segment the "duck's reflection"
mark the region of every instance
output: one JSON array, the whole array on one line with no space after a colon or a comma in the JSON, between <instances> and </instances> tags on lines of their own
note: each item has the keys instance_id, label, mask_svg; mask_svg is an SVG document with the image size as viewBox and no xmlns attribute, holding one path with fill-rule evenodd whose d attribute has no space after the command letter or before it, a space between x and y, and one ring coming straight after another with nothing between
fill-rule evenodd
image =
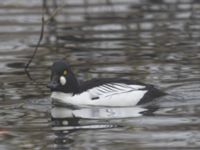
<instances>
[{"instance_id":1,"label":"duck's reflection","mask_svg":"<svg viewBox=\"0 0 200 150\"><path fill-rule=\"evenodd\" d=\"M51 114L52 118L63 119L70 118L74 118L91 119L115 119L122 118L137 117L141 116L143 112L147 111L147 108L143 108L138 106L138 107L100 107L87 108L73 109L62 107L53 107L51 110Z\"/></svg>"},{"instance_id":2,"label":"duck's reflection","mask_svg":"<svg viewBox=\"0 0 200 150\"><path fill-rule=\"evenodd\" d=\"M87 130L104 129L120 127L120 125L112 122L111 120L127 118L140 117L138 116L144 115L142 114L148 110L146 108L138 107L128 107L102 108L92 107L94 108L85 108L73 109L62 107L58 107L56 106L51 109L52 124L52 128L56 136L55 141L55 145L57 149L63 148L67 149L74 141L75 139L72 135L77 131L83 130Z\"/></svg>"}]
</instances>

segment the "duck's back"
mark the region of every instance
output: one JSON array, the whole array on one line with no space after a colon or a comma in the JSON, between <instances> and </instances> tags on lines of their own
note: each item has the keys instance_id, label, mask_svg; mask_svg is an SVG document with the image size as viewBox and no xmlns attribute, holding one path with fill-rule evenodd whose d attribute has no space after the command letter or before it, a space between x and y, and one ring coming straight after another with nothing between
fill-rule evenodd
<instances>
[{"instance_id":1,"label":"duck's back","mask_svg":"<svg viewBox=\"0 0 200 150\"><path fill-rule=\"evenodd\" d=\"M82 93L86 91L90 92L90 95L92 95L92 99L95 100L100 100L101 95L103 95L105 97L121 97L123 102L124 98L125 98L129 96L133 96L132 98L133 100L137 98L135 97L138 97L137 104L141 104L149 102L155 98L165 95L165 93L157 89L152 85L146 84L133 80L124 79L110 78L97 78L99 79L94 79L84 82L80 84L80 91L78 92Z\"/></svg>"}]
</instances>

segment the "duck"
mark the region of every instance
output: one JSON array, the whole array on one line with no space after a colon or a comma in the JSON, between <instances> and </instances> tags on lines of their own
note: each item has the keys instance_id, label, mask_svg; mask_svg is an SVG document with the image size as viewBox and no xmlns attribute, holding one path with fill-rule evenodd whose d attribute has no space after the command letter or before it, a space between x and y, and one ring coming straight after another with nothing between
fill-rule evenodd
<instances>
[{"instance_id":1,"label":"duck","mask_svg":"<svg viewBox=\"0 0 200 150\"><path fill-rule=\"evenodd\" d=\"M120 78L96 78L80 83L73 72L69 63L68 63L63 60L59 60L54 62L51 68L51 72L50 81L47 87L51 90L51 94L50 98L54 104L58 104L62 106L66 106L89 107L93 106L102 107L124 107L129 106L127 107L133 106L140 105L151 101L156 98L166 95L166 94L152 85L143 83L138 81Z\"/></svg>"}]
</instances>

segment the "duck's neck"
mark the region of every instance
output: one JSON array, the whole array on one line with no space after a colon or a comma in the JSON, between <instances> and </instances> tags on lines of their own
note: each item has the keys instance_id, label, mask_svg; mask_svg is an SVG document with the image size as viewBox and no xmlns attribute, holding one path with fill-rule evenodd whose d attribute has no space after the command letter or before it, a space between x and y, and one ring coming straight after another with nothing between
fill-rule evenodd
<instances>
[{"instance_id":1,"label":"duck's neck","mask_svg":"<svg viewBox=\"0 0 200 150\"><path fill-rule=\"evenodd\" d=\"M75 75L73 79L72 77L69 81L68 80L66 86L64 87L64 91L62 92L66 93L70 93L75 94L79 93L80 89L79 83L77 79L76 80Z\"/></svg>"}]
</instances>

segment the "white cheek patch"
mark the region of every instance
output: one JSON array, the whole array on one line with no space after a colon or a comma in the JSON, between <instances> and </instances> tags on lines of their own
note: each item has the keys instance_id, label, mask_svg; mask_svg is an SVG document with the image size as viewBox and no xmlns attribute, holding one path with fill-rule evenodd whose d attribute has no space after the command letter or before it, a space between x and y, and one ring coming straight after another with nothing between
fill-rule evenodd
<instances>
[{"instance_id":1,"label":"white cheek patch","mask_svg":"<svg viewBox=\"0 0 200 150\"><path fill-rule=\"evenodd\" d=\"M61 76L60 79L61 86L62 84L64 86L66 83L67 82L65 77L63 76Z\"/></svg>"}]
</instances>

